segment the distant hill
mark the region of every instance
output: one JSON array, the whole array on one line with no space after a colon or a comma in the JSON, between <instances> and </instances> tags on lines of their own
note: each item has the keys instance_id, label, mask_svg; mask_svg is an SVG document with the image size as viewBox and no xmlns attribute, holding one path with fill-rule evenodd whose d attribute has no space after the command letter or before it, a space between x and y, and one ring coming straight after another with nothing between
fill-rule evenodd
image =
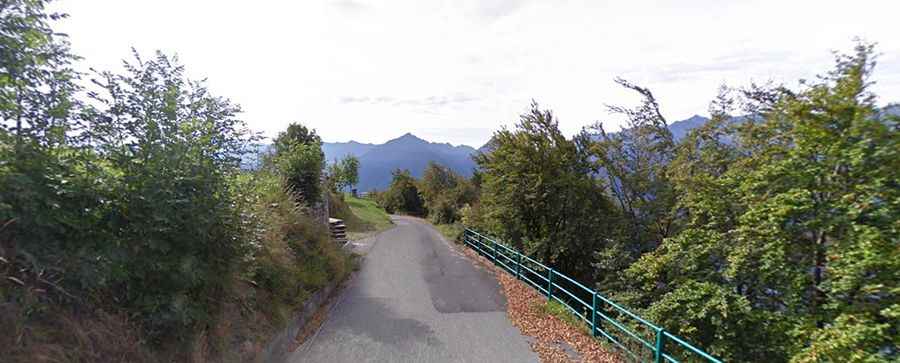
<instances>
[{"instance_id":1,"label":"distant hill","mask_svg":"<svg viewBox=\"0 0 900 363\"><path fill-rule=\"evenodd\" d=\"M687 119L674 122L668 125L668 129L672 134L675 141L678 141L684 138L690 131L703 125L711 119L699 115L695 115Z\"/></svg>"},{"instance_id":2,"label":"distant hill","mask_svg":"<svg viewBox=\"0 0 900 363\"><path fill-rule=\"evenodd\" d=\"M475 165L471 157L477 151L473 148L465 145L453 146L447 143L432 143L409 133L380 145L374 144L365 144L352 141L345 143L323 143L322 148L325 154L326 160L330 162L348 155L356 156L360 161L359 180L357 187L360 191L368 191L374 189L383 190L389 185L392 178L391 172L396 169L408 169L415 177L421 177L424 170L429 162L433 161L450 168L456 172L467 177L471 176Z\"/></svg>"},{"instance_id":3,"label":"distant hill","mask_svg":"<svg viewBox=\"0 0 900 363\"><path fill-rule=\"evenodd\" d=\"M341 142L333 143L323 142L322 149L325 155L326 162L330 164L336 160L341 159L349 155L359 158L378 145L373 144L361 143L354 141L342 143Z\"/></svg>"},{"instance_id":4,"label":"distant hill","mask_svg":"<svg viewBox=\"0 0 900 363\"><path fill-rule=\"evenodd\" d=\"M423 172L429 161L433 161L450 168L456 172L467 177L471 176L476 165L471 157L477 152L490 152L492 139L478 149L464 145L454 146L448 143L432 143L409 133L382 144L369 144L352 141L332 143L324 142L322 146L326 161L330 163L348 155L356 156L360 160L359 183L356 187L361 191L368 191L374 189L383 190L390 184L392 171L396 169L408 169L415 177L421 177ZM701 126L709 120L706 116L695 115L687 119L673 122L668 126L676 141L683 139L691 130ZM893 104L881 110L881 116L888 115L900 116L900 105ZM256 155L250 155L244 158L248 169L258 161ZM259 145L258 152L269 152L270 145Z\"/></svg>"}]
</instances>

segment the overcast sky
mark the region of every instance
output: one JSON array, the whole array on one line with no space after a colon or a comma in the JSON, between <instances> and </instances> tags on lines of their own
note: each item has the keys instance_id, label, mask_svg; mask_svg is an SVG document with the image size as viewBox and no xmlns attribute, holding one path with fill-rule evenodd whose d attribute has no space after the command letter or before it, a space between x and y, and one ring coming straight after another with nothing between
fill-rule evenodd
<instances>
[{"instance_id":1,"label":"overcast sky","mask_svg":"<svg viewBox=\"0 0 900 363\"><path fill-rule=\"evenodd\" d=\"M881 103L900 100L900 33L897 17L900 0L810 1L735 1L709 0L647 1L409 0L266 1L186 0L62 0L54 7L70 14L57 28L69 34L75 52L84 58L81 66L116 70L132 45L144 54L156 49L178 54L192 78L208 78L211 90L240 104L251 127L271 137L293 120L315 128L326 141L382 142L409 132L432 141L481 146L500 125L513 125L532 98L555 112L565 133L572 134L598 119L618 128L603 105L635 103L636 98L612 82L617 75L652 89L670 122L705 113L720 84L739 86L770 80L792 84L830 69L833 50L851 51L854 36L877 42L881 55L874 79Z\"/></svg>"}]
</instances>

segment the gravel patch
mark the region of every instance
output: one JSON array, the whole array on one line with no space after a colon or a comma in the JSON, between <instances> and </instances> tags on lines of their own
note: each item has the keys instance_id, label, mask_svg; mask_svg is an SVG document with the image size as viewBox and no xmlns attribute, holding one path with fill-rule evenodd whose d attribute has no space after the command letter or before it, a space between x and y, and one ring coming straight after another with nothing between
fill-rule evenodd
<instances>
[{"instance_id":1,"label":"gravel patch","mask_svg":"<svg viewBox=\"0 0 900 363\"><path fill-rule=\"evenodd\" d=\"M530 338L532 350L538 354L542 362L621 362L617 355L607 351L592 337L584 331L565 322L554 316L542 312L539 307L546 303L546 296L539 294L534 288L520 281L468 247L459 244L457 248L468 257L496 276L502 287L502 291L507 299L507 315L510 320L522 333Z\"/></svg>"}]
</instances>

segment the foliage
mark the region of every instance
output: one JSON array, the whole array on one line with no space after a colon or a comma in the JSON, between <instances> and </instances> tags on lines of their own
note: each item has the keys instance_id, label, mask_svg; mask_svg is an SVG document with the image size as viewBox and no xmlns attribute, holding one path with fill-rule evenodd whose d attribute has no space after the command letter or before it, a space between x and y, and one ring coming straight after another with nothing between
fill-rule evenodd
<instances>
[{"instance_id":1,"label":"foliage","mask_svg":"<svg viewBox=\"0 0 900 363\"><path fill-rule=\"evenodd\" d=\"M450 224L440 224L435 226L436 228L447 240L458 243L462 243L466 226L462 224L458 223L454 223Z\"/></svg>"},{"instance_id":2,"label":"foliage","mask_svg":"<svg viewBox=\"0 0 900 363\"><path fill-rule=\"evenodd\" d=\"M438 164L431 161L426 168L418 185L419 190L429 217L435 224L452 224L460 219L459 210L464 206L475 201L476 196L476 190L470 182L447 167Z\"/></svg>"},{"instance_id":3,"label":"foliage","mask_svg":"<svg viewBox=\"0 0 900 363\"><path fill-rule=\"evenodd\" d=\"M278 136L274 139L273 146L277 152L283 151L290 148L293 144L310 145L317 144L321 145L322 141L319 135L312 129L310 129L303 125L295 122L288 125L286 130L278 134Z\"/></svg>"},{"instance_id":4,"label":"foliage","mask_svg":"<svg viewBox=\"0 0 900 363\"><path fill-rule=\"evenodd\" d=\"M642 103L634 109L617 106L608 106L613 113L624 115L627 120L624 129L617 133L608 133L599 122L590 129L594 136L588 147L596 174L608 181L609 192L620 211L621 220L615 222L617 235L613 239L615 245L599 254L598 269L609 271L617 271L631 263L644 253L653 250L667 237L672 235L676 229L676 220L673 210L675 195L666 172L672 157L675 145L672 134L667 127L667 122L660 112L658 103L650 90L633 84L623 79L616 79L618 84L639 94L642 98Z\"/></svg>"},{"instance_id":5,"label":"foliage","mask_svg":"<svg viewBox=\"0 0 900 363\"><path fill-rule=\"evenodd\" d=\"M257 173L243 176L235 188L244 191L247 207L246 223L252 225L250 238L255 248L245 269L248 278L270 295L268 300L260 302L260 309L272 309L271 314L285 323L289 318L293 308L303 302L310 293L322 287L328 282L341 279L349 273L351 266L348 258L328 236L327 228L310 217L305 206L296 202L296 198L278 177L269 173Z\"/></svg>"},{"instance_id":6,"label":"foliage","mask_svg":"<svg viewBox=\"0 0 900 363\"><path fill-rule=\"evenodd\" d=\"M412 176L408 170L398 170L392 172L393 178L389 188L378 196L378 204L390 214L399 213L421 216L425 215L425 208L424 203L419 193L416 179Z\"/></svg>"},{"instance_id":7,"label":"foliage","mask_svg":"<svg viewBox=\"0 0 900 363\"><path fill-rule=\"evenodd\" d=\"M860 44L854 54L838 56L835 70L794 90L783 87L752 86L737 94L725 87L711 105L712 119L675 144L651 91L620 79L618 83L641 94L644 100L637 108L610 107L628 119L627 129L609 134L599 125L568 140L560 134L551 113L533 105L514 130L500 130L492 138L490 151L478 157L480 200L460 209L463 223L497 234L567 274L594 281L600 289L652 321L726 361L808 362L819 361L877 362L897 360L900 331L900 255L897 246L900 209L900 141L897 117L876 108L869 78L874 65L872 45ZM742 105L745 116L732 115ZM684 357L685 352L673 348L672 354ZM583 270L592 262L593 276Z\"/></svg>"},{"instance_id":8,"label":"foliage","mask_svg":"<svg viewBox=\"0 0 900 363\"><path fill-rule=\"evenodd\" d=\"M630 277L643 282L641 293L651 318L728 359L763 361L884 361L896 358L900 272L897 217L900 213L898 129L878 117L868 80L873 64L871 46L862 44L853 55L838 57L836 70L798 91L752 89L745 94L761 121L729 123L728 107L735 102L724 93L714 104L714 119L681 144L671 171L685 220L685 229L642 258L627 271Z\"/></svg>"},{"instance_id":9,"label":"foliage","mask_svg":"<svg viewBox=\"0 0 900 363\"><path fill-rule=\"evenodd\" d=\"M322 193L321 186L322 173L324 166L324 154L321 149L321 139L314 131L298 123L292 123L286 130L278 135L274 142L275 155L273 161L275 168L287 182L295 196L308 206L312 206L320 202Z\"/></svg>"},{"instance_id":10,"label":"foliage","mask_svg":"<svg viewBox=\"0 0 900 363\"><path fill-rule=\"evenodd\" d=\"M571 140L564 138L551 112L540 110L535 102L529 112L522 115L514 131L502 130L493 135L493 151L478 156L476 160L481 169L481 208L485 211L484 218L490 230L504 239L524 247L527 254L536 256L567 274L582 278L591 275L592 252L602 247L609 238L609 218L617 213L605 195L605 188L601 181L593 177L588 153L585 148L589 136L582 134Z\"/></svg>"},{"instance_id":11,"label":"foliage","mask_svg":"<svg viewBox=\"0 0 900 363\"><path fill-rule=\"evenodd\" d=\"M102 255L97 266L105 276L100 285L123 292L116 298L121 306L136 313L152 337L186 338L197 324L210 324L216 310L206 299L221 296L226 282L222 279L235 267L236 261L247 252L240 238L240 211L235 208L228 181L236 171L241 153L249 139L244 124L233 117L240 110L227 100L210 95L202 83L186 80L176 60L157 52L155 59L143 60L135 53L135 62L125 62L125 74L100 73L101 80L95 81L102 89L92 96L102 106L90 110L88 135L91 146L111 171L105 183L109 199L102 202L105 214L99 222L103 224L108 234L94 248Z\"/></svg>"},{"instance_id":12,"label":"foliage","mask_svg":"<svg viewBox=\"0 0 900 363\"><path fill-rule=\"evenodd\" d=\"M359 168L359 160L355 156L349 155L344 158L336 161L328 167L327 177L330 189L334 192L339 192L343 191L359 182L359 178L358 174Z\"/></svg>"},{"instance_id":13,"label":"foliage","mask_svg":"<svg viewBox=\"0 0 900 363\"><path fill-rule=\"evenodd\" d=\"M86 100L79 97L67 43L50 29L48 22L62 16L45 14L44 1L7 1L0 4L2 72L0 76L0 218L0 320L10 333L1 340L0 354L15 361L32 361L40 357L65 361L147 360L176 361L207 342L222 324L223 307L237 301L271 321L285 321L292 308L314 290L350 271L349 258L328 239L326 229L309 218L281 176L293 177L315 165L320 150L313 134L294 126L282 135L277 162L255 174L243 174L237 169L243 151L254 138L236 116L240 109L228 100L210 94L202 82L187 80L177 59L158 53L150 60L135 55L122 73L96 73ZM242 289L239 281L253 282Z\"/></svg>"},{"instance_id":14,"label":"foliage","mask_svg":"<svg viewBox=\"0 0 900 363\"><path fill-rule=\"evenodd\" d=\"M65 14L49 13L45 9L47 1L20 1L0 2L0 58L0 128L18 136L16 143L38 143L43 147L58 145L65 141L67 132L77 125L68 118L72 112L77 112L77 102L70 97L80 89L74 82L79 76L72 68L72 63L78 58L70 53L70 45L65 36L55 33L49 23L64 18Z\"/></svg>"}]
</instances>

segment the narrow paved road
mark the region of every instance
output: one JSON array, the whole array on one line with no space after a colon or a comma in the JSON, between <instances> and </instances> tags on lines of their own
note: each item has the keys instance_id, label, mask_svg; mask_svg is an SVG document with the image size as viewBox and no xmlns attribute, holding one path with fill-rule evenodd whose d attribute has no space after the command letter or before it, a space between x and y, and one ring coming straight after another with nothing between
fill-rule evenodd
<instances>
[{"instance_id":1,"label":"narrow paved road","mask_svg":"<svg viewBox=\"0 0 900 363\"><path fill-rule=\"evenodd\" d=\"M289 357L288 362L537 362L539 358L531 351L527 339L507 320L504 298L500 292L498 282L488 273L452 249L431 226L412 218L394 217L395 227L382 233L359 246L366 255L358 275L338 298L333 309L319 331Z\"/></svg>"}]
</instances>

